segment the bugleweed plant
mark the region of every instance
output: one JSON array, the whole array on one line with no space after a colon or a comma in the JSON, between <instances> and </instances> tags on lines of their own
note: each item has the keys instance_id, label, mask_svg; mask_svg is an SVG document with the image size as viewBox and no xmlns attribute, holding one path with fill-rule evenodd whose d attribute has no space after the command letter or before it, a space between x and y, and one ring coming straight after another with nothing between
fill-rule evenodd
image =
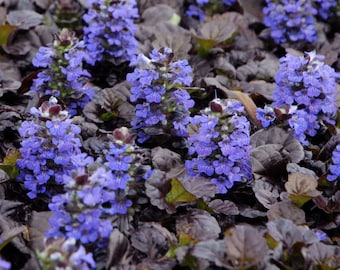
<instances>
[{"instance_id":1,"label":"bugleweed plant","mask_svg":"<svg viewBox=\"0 0 340 270\"><path fill-rule=\"evenodd\" d=\"M45 69L38 73L37 78L33 80L33 84L30 90L38 93L41 95L51 95L59 98L67 105L67 109L71 115L76 115L78 110L83 108L94 96L94 90L86 84L91 76L88 71L83 68L83 61L88 57L84 50L84 43L75 37L75 33L64 28L60 33L55 36L55 39L52 45L47 47L40 47L32 62L35 67L43 68Z\"/></svg>"},{"instance_id":2,"label":"bugleweed plant","mask_svg":"<svg viewBox=\"0 0 340 270\"><path fill-rule=\"evenodd\" d=\"M233 100L222 100L216 99L211 101L209 107L202 111L201 115L197 115L192 118L192 124L197 125L198 130L188 138L189 146L189 158L185 164L189 175L194 176L203 176L209 178L216 186L219 193L227 193L228 189L232 188L235 182L243 182L251 179L250 152L251 148L250 143L250 124L244 113L244 107L239 101Z\"/></svg>"},{"instance_id":3,"label":"bugleweed plant","mask_svg":"<svg viewBox=\"0 0 340 270\"><path fill-rule=\"evenodd\" d=\"M79 162L75 157L75 164L78 164L77 169L72 172L71 176L67 175L64 176L65 188L65 192L54 196L49 206L50 210L54 212L50 220L51 227L47 234L48 238L72 237L85 246L89 246L96 243L96 245L105 245L113 228L112 219L115 215L122 215L127 214L128 208L132 205L132 201L127 198L130 183L142 180L148 177L150 170L144 174L138 175L140 167L139 156L134 153L134 140L135 136L129 134L126 128L115 129L110 138L109 148L106 153L106 162L96 162L102 164L95 170L91 170L86 166L92 163L92 159L88 157L87 159L82 158Z\"/></svg>"},{"instance_id":4,"label":"bugleweed plant","mask_svg":"<svg viewBox=\"0 0 340 270\"><path fill-rule=\"evenodd\" d=\"M312 4L311 0L266 0L266 5L263 9L264 19L264 23L270 30L270 34L276 44L289 43L296 43L300 41L312 43L317 40L316 21L315 16L317 13L317 9Z\"/></svg>"},{"instance_id":5,"label":"bugleweed plant","mask_svg":"<svg viewBox=\"0 0 340 270\"><path fill-rule=\"evenodd\" d=\"M191 74L192 70L186 59L174 61L174 55L170 48L163 48L158 50L154 49L148 58L143 55L139 55L137 63L138 67L131 73L127 74L127 80L132 85L130 100L136 103L135 119L131 123L133 129L137 130L138 142L142 143L152 138L153 135L164 134L170 134L175 138L186 138L188 134L186 127L189 122L190 116L189 109L194 106L194 102L185 88L191 84L192 80Z\"/></svg>"},{"instance_id":6,"label":"bugleweed plant","mask_svg":"<svg viewBox=\"0 0 340 270\"><path fill-rule=\"evenodd\" d=\"M72 161L73 157L81 154L81 142L79 138L80 128L72 123L67 111L63 110L61 105L57 104L56 98L51 97L49 101L43 102L39 109L34 107L30 110L35 120L28 120L24 121L19 129L19 133L22 139L20 151L22 157L16 161L20 173L17 179L24 182L24 186L28 191L28 197L32 199L36 198L38 194L42 194L50 196L60 188L65 183L64 179L64 175L69 175L75 167Z\"/></svg>"},{"instance_id":7,"label":"bugleweed plant","mask_svg":"<svg viewBox=\"0 0 340 270\"><path fill-rule=\"evenodd\" d=\"M84 41L86 45L86 49L89 56L86 61L93 66L97 62L104 60L118 64L122 62L133 60L137 55L137 51L138 43L135 37L137 29L133 21L139 17L139 15L135 0L120 0L116 1L112 0L88 0L87 3L89 8L87 13L82 16L87 25L83 30L84 32Z\"/></svg>"},{"instance_id":8,"label":"bugleweed plant","mask_svg":"<svg viewBox=\"0 0 340 270\"><path fill-rule=\"evenodd\" d=\"M277 107L284 106L288 106L291 117L288 121L289 126L293 129L298 140L305 145L307 144L306 135L313 137L322 126L328 123L335 124L334 118L337 110L337 106L335 100L337 92L336 87L336 80L338 76L334 69L323 62L324 57L313 52L305 53L305 56L296 56L289 54L280 59L280 68L276 75L276 87L273 94L273 105Z\"/></svg>"}]
</instances>

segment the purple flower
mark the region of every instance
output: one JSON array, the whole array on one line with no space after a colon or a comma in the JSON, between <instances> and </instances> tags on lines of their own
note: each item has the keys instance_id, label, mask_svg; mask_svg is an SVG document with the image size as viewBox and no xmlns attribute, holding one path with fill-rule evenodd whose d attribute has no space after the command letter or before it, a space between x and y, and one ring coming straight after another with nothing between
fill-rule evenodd
<instances>
[{"instance_id":1,"label":"purple flower","mask_svg":"<svg viewBox=\"0 0 340 270\"><path fill-rule=\"evenodd\" d=\"M299 41L306 41L312 43L317 40L316 21L315 16L318 11L314 8L309 0L296 0L298 1L282 0L276 1L270 0L266 0L267 6L263 8L264 18L264 24L271 29L271 36L277 44L288 43L295 43Z\"/></svg>"},{"instance_id":2,"label":"purple flower","mask_svg":"<svg viewBox=\"0 0 340 270\"><path fill-rule=\"evenodd\" d=\"M53 191L50 187L56 184L61 186L64 182L64 174L69 175L75 167L73 160L77 158L81 153L81 143L79 137L80 131L79 127L71 123L71 119L68 118L67 112L62 110L60 105L56 104L56 98L51 98L49 102L44 102L39 109L35 108L31 110L35 117L34 121L24 121L19 129L19 133L22 138L21 146L20 150L21 154L21 158L17 160L17 165L19 169L20 173L17 179L24 182L24 186L28 191L28 195L31 199L36 198L38 194L43 193L50 197ZM91 162L90 158L86 158L87 162Z\"/></svg>"},{"instance_id":3,"label":"purple flower","mask_svg":"<svg viewBox=\"0 0 340 270\"><path fill-rule=\"evenodd\" d=\"M48 241L45 246L45 249L37 252L37 257L38 255L40 265L45 269L58 269L81 270L87 270L94 269L96 266L92 253L87 253L84 246L78 244L75 238L61 239L62 238L51 241Z\"/></svg>"},{"instance_id":4,"label":"purple flower","mask_svg":"<svg viewBox=\"0 0 340 270\"><path fill-rule=\"evenodd\" d=\"M11 263L4 260L0 257L0 269L3 270L10 270L11 268Z\"/></svg>"},{"instance_id":5,"label":"purple flower","mask_svg":"<svg viewBox=\"0 0 340 270\"><path fill-rule=\"evenodd\" d=\"M72 237L86 245L96 242L105 242L108 238L112 230L112 226L111 221L107 218L107 214L113 215L119 213L120 209L115 209L115 193L112 188L112 184L114 180L113 174L100 166L92 175L88 175L85 168L79 168L73 172L72 176L65 176L65 193L53 196L49 207L53 214L50 220L51 227L46 234L48 238L54 238L63 236L68 238Z\"/></svg>"},{"instance_id":6,"label":"purple flower","mask_svg":"<svg viewBox=\"0 0 340 270\"><path fill-rule=\"evenodd\" d=\"M335 149L333 150L332 155L332 162L330 166L329 167L329 172L330 172L327 176L327 180L332 182L338 180L340 177L340 145L337 145Z\"/></svg>"},{"instance_id":7,"label":"purple flower","mask_svg":"<svg viewBox=\"0 0 340 270\"><path fill-rule=\"evenodd\" d=\"M38 73L37 78L33 80L33 84L30 90L38 93L41 95L52 95L60 98L69 106L68 108L70 115L76 115L78 109L82 109L94 96L94 92L92 88L86 85L88 78L92 76L84 69L82 63L85 59L84 46L83 42L78 40L73 32L63 29L56 37L51 47L41 47L32 61L33 65L37 67L42 67L46 69Z\"/></svg>"},{"instance_id":8,"label":"purple flower","mask_svg":"<svg viewBox=\"0 0 340 270\"><path fill-rule=\"evenodd\" d=\"M336 0L313 0L311 1L315 3L318 14L323 20L327 20L332 13L332 9L336 8L337 2Z\"/></svg>"},{"instance_id":9,"label":"purple flower","mask_svg":"<svg viewBox=\"0 0 340 270\"><path fill-rule=\"evenodd\" d=\"M170 48L163 48L159 50L154 49L150 55L150 59L143 55L139 55L137 63L141 67L137 67L134 72L127 75L127 79L131 86L131 95L130 100L136 103L135 119L131 123L132 127L137 131L139 142L144 142L152 137L145 128L156 128L163 129L165 133L170 133L174 136L179 138L187 136L186 127L189 122L189 110L194 106L194 102L184 87L190 85L192 81L191 73L192 71L187 60L172 61L174 56Z\"/></svg>"},{"instance_id":10,"label":"purple flower","mask_svg":"<svg viewBox=\"0 0 340 270\"><path fill-rule=\"evenodd\" d=\"M250 154L250 125L248 120L243 114L243 107L240 102L233 100L223 100L215 99L210 103L210 107L202 111L202 115L197 115L192 118L192 124L197 125L198 131L188 138L189 148L188 152L189 158L185 164L189 175L210 177L220 193L225 193L232 187L234 182L238 182L251 179Z\"/></svg>"},{"instance_id":11,"label":"purple flower","mask_svg":"<svg viewBox=\"0 0 340 270\"><path fill-rule=\"evenodd\" d=\"M257 119L259 119L260 120L263 127L266 128L270 126L271 124L275 119L276 118L274 110L272 107L265 105L265 107L263 108L257 108L256 115Z\"/></svg>"},{"instance_id":12,"label":"purple flower","mask_svg":"<svg viewBox=\"0 0 340 270\"><path fill-rule=\"evenodd\" d=\"M98 61L104 59L118 63L126 61L131 61L136 57L138 44L135 36L137 29L133 21L139 17L135 0L119 1L93 0L88 0L89 11L82 17L87 24L87 26L83 28L84 34L84 41L86 45L86 49L88 53L87 62L93 65Z\"/></svg>"},{"instance_id":13,"label":"purple flower","mask_svg":"<svg viewBox=\"0 0 340 270\"><path fill-rule=\"evenodd\" d=\"M309 52L302 56L294 56L289 54L280 59L280 68L276 75L276 87L273 94L273 106L290 106L289 113L291 117L288 121L290 127L294 129L296 137L303 143L307 145L306 136L315 136L322 123L334 123L333 117L337 110L335 99L336 95L336 80L339 76L331 67L323 63L323 56L318 55L314 52Z\"/></svg>"}]
</instances>

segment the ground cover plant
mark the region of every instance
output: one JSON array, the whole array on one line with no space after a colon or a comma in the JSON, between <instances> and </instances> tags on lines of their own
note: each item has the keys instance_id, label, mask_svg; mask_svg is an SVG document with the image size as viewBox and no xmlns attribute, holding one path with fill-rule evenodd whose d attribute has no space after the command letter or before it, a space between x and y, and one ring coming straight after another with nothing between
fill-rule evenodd
<instances>
[{"instance_id":1,"label":"ground cover plant","mask_svg":"<svg viewBox=\"0 0 340 270\"><path fill-rule=\"evenodd\" d=\"M228 0L60 0L56 1L38 0L0 1L0 269L73 269L233 269L238 270L271 269L340 270L340 86L340 2L335 0Z\"/></svg>"}]
</instances>

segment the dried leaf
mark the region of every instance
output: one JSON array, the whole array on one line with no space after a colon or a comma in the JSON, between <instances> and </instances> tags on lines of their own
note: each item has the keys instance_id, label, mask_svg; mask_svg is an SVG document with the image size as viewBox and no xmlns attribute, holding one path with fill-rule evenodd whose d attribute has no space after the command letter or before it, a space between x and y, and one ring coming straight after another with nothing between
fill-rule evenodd
<instances>
[{"instance_id":1,"label":"dried leaf","mask_svg":"<svg viewBox=\"0 0 340 270\"><path fill-rule=\"evenodd\" d=\"M33 27L43 23L43 16L40 14L31 10L15 10L8 13L6 19L9 24L13 26L17 26L19 30L20 29L24 30L28 30Z\"/></svg>"},{"instance_id":2,"label":"dried leaf","mask_svg":"<svg viewBox=\"0 0 340 270\"><path fill-rule=\"evenodd\" d=\"M269 221L276 220L281 218L288 219L292 221L297 225L304 224L306 223L305 214L305 212L299 208L289 200L285 200L285 201L278 202L272 205L268 211L267 213Z\"/></svg>"},{"instance_id":3,"label":"dried leaf","mask_svg":"<svg viewBox=\"0 0 340 270\"><path fill-rule=\"evenodd\" d=\"M318 185L317 179L316 179L308 174L298 173L294 173L289 175L288 180L285 184L285 187L290 199L299 207L302 207L302 205L311 199L320 195L321 195L321 192L317 190L316 189Z\"/></svg>"},{"instance_id":4,"label":"dried leaf","mask_svg":"<svg viewBox=\"0 0 340 270\"><path fill-rule=\"evenodd\" d=\"M187 214L181 217L176 220L176 230L178 235L183 234L189 236L191 240L198 241L202 241L212 239L217 239L219 234L220 234L221 230L215 218L208 213L209 212L202 210L196 209L191 211Z\"/></svg>"},{"instance_id":5,"label":"dried leaf","mask_svg":"<svg viewBox=\"0 0 340 270\"><path fill-rule=\"evenodd\" d=\"M246 269L257 265L266 255L268 248L266 241L263 237L263 233L259 232L257 229L249 225L236 225L235 227L225 232L225 237L224 239L226 247L226 252L231 266L234 267Z\"/></svg>"}]
</instances>

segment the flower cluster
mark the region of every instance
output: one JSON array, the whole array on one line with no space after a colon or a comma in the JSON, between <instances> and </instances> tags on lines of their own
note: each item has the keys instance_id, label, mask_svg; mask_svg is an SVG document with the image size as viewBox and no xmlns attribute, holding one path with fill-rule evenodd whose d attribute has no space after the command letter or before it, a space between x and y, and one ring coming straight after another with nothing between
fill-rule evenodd
<instances>
[{"instance_id":1,"label":"flower cluster","mask_svg":"<svg viewBox=\"0 0 340 270\"><path fill-rule=\"evenodd\" d=\"M86 270L95 269L96 265L92 253L87 253L84 246L77 244L75 238L70 238L68 239L58 239L50 241L46 241L46 245L45 249L41 252L38 251L37 254L42 269L49 270L59 269L62 270Z\"/></svg>"},{"instance_id":2,"label":"flower cluster","mask_svg":"<svg viewBox=\"0 0 340 270\"><path fill-rule=\"evenodd\" d=\"M194 4L189 5L187 12L186 10L186 15L188 15L190 17L196 17L199 21L203 22L205 17L205 13L204 9L210 4L214 6L216 4L222 4L226 6L230 6L234 4L236 0L221 0L223 1L217 0L218 1L210 0L194 0L197 2Z\"/></svg>"},{"instance_id":3,"label":"flower cluster","mask_svg":"<svg viewBox=\"0 0 340 270\"><path fill-rule=\"evenodd\" d=\"M133 73L128 73L127 78L128 82L132 85L130 101L136 102L136 117L131 123L133 128L138 131L138 141L143 142L151 138L151 134L155 132L147 128L158 128L166 134L171 134L175 137L180 138L187 137L187 132L186 127L189 122L190 117L189 109L194 106L194 102L188 93L183 87L190 86L192 79L191 74L192 70L186 59L184 60L173 61L174 55L170 48L163 48L158 50L154 49L150 55L150 59L141 54L138 58L138 63L140 67L135 69Z\"/></svg>"},{"instance_id":4,"label":"flower cluster","mask_svg":"<svg viewBox=\"0 0 340 270\"><path fill-rule=\"evenodd\" d=\"M315 136L322 123L334 123L332 116L336 113L337 109L335 100L336 96L336 81L338 74L329 66L323 63L324 56L317 55L314 51L301 56L296 56L288 54L284 57L280 59L280 68L276 75L276 87L273 94L273 106L290 106L289 112L292 116L288 121L290 127L294 129L296 137L303 143L306 144L306 135Z\"/></svg>"},{"instance_id":5,"label":"flower cluster","mask_svg":"<svg viewBox=\"0 0 340 270\"><path fill-rule=\"evenodd\" d=\"M94 65L97 61L101 61L103 59L117 63L133 60L137 54L138 43L135 37L137 29L134 23L134 19L138 18L138 11L135 0L122 0L118 1L110 0L88 0L89 11L82 17L88 26L83 28L84 34L84 40L89 56L88 63Z\"/></svg>"},{"instance_id":6,"label":"flower cluster","mask_svg":"<svg viewBox=\"0 0 340 270\"><path fill-rule=\"evenodd\" d=\"M64 28L55 38L55 39L51 47L40 47L32 62L35 67L47 68L40 72L39 72L36 79L34 79L33 84L30 90L37 92L42 95L51 95L59 98L68 105L68 110L72 115L76 114L78 108L82 109L94 96L94 92L92 88L86 85L88 79L91 75L84 69L82 63L87 56L84 50L84 43L75 37L75 33Z\"/></svg>"},{"instance_id":7,"label":"flower cluster","mask_svg":"<svg viewBox=\"0 0 340 270\"><path fill-rule=\"evenodd\" d=\"M49 238L74 238L84 245L88 245L92 243L104 241L108 238L113 228L108 215L112 215L117 214L116 205L117 205L115 191L112 189L116 186L115 179L111 172L101 167L96 170L92 175L88 175L85 168L80 166L69 176L65 175L65 193L53 196L49 207L53 214L50 220L51 227L47 232L46 236Z\"/></svg>"},{"instance_id":8,"label":"flower cluster","mask_svg":"<svg viewBox=\"0 0 340 270\"><path fill-rule=\"evenodd\" d=\"M192 119L192 123L198 126L198 131L189 137L189 154L191 159L187 160L185 164L189 175L210 177L220 193L225 193L235 184L233 183L251 179L250 152L250 123L244 115L244 108L240 102L235 100L222 100L216 99L210 102L210 107L204 110L201 115L197 115Z\"/></svg>"},{"instance_id":9,"label":"flower cluster","mask_svg":"<svg viewBox=\"0 0 340 270\"><path fill-rule=\"evenodd\" d=\"M340 179L340 145L337 145L335 149L333 150L332 155L332 164L329 168L330 174L327 175L327 179L330 181L335 181L339 179Z\"/></svg>"},{"instance_id":10,"label":"flower cluster","mask_svg":"<svg viewBox=\"0 0 340 270\"><path fill-rule=\"evenodd\" d=\"M28 195L31 199L36 198L38 193L43 193L50 197L52 190L57 190L53 185L60 185L64 183L63 178L65 174L69 174L74 167L72 160L75 156L81 154L80 148L81 142L78 136L80 133L80 128L72 123L68 115L67 111L63 111L55 98L51 97L49 101L44 102L39 109L33 107L30 112L35 116L35 120L28 121L24 121L19 129L19 133L22 139L20 151L21 153L21 158L17 160L17 165L20 171L18 180L24 181L24 187L29 191ZM52 186L51 191L49 187Z\"/></svg>"},{"instance_id":11,"label":"flower cluster","mask_svg":"<svg viewBox=\"0 0 340 270\"><path fill-rule=\"evenodd\" d=\"M313 0L314 4L315 3L318 14L322 19L326 20L330 17L331 11L337 4L337 0Z\"/></svg>"},{"instance_id":12,"label":"flower cluster","mask_svg":"<svg viewBox=\"0 0 340 270\"><path fill-rule=\"evenodd\" d=\"M312 43L317 40L316 22L315 15L317 14L317 10L313 6L310 0L280 0L276 1L270 0L266 0L267 5L263 8L264 20L264 24L271 30L270 34L276 44L289 43L295 43L299 41L306 41Z\"/></svg>"},{"instance_id":13,"label":"flower cluster","mask_svg":"<svg viewBox=\"0 0 340 270\"><path fill-rule=\"evenodd\" d=\"M139 166L137 158L133 153L134 149L133 145L134 137L128 133L126 128L115 129L111 137L112 141L106 154L106 162L100 167L90 173L86 166L92 162L88 159L83 159L79 162L75 162L77 169L73 171L71 176L64 175L65 189L65 193L55 195L48 207L54 213L50 220L51 227L47 234L48 238L72 237L84 245L88 245L96 243L101 243L105 244L113 228L112 223L112 217L115 215L125 215L132 203L126 196L128 189L127 182L139 180L135 177L136 169Z\"/></svg>"}]
</instances>

